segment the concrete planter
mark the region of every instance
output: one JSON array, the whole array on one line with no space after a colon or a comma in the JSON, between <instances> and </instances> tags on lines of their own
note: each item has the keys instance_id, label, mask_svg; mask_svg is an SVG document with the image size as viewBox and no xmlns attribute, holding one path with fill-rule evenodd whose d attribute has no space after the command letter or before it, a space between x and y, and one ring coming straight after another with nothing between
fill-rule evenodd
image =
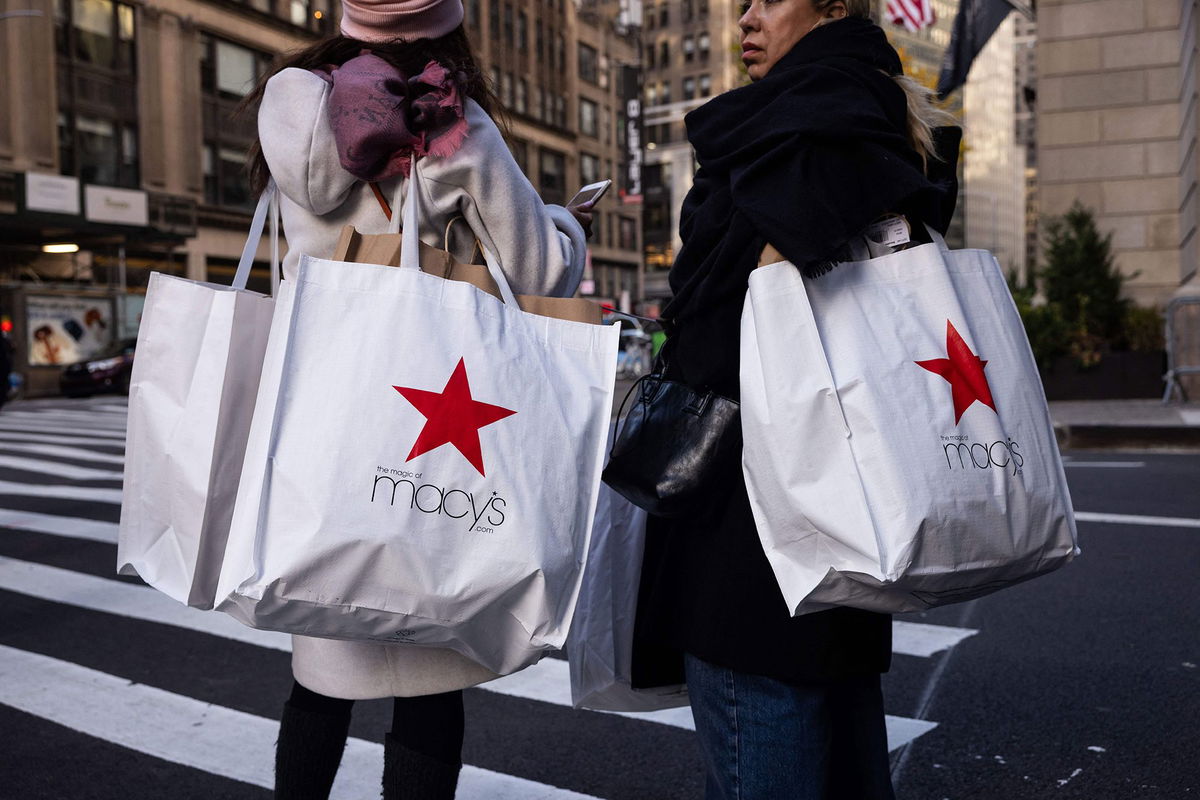
<instances>
[{"instance_id":1,"label":"concrete planter","mask_svg":"<svg viewBox=\"0 0 1200 800\"><path fill-rule=\"evenodd\" d=\"M1163 376L1166 371L1166 357L1164 352L1111 352L1104 355L1100 363L1093 367L1081 369L1072 357L1059 357L1048 368L1040 372L1048 400L1098 400L1152 398L1161 397L1165 388Z\"/></svg>"}]
</instances>

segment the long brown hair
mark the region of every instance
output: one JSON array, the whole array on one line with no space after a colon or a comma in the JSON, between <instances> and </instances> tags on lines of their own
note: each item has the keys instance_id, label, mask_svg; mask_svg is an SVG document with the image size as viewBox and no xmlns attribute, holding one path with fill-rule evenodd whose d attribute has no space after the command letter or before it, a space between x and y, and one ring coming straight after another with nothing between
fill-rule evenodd
<instances>
[{"instance_id":1,"label":"long brown hair","mask_svg":"<svg viewBox=\"0 0 1200 800\"><path fill-rule=\"evenodd\" d=\"M430 60L438 62L459 78L459 90L480 105L487 114L499 122L503 131L505 126L494 89L478 65L464 27L460 26L440 38L409 41L398 39L386 42L368 42L336 34L303 49L283 56L277 61L271 74L264 76L239 105L236 114L257 108L269 78L285 68L320 69L340 65L368 51L382 58L407 75L418 75ZM247 155L247 169L253 194L258 194L264 189L269 178L269 169L262 151L260 139L256 139Z\"/></svg>"}]
</instances>

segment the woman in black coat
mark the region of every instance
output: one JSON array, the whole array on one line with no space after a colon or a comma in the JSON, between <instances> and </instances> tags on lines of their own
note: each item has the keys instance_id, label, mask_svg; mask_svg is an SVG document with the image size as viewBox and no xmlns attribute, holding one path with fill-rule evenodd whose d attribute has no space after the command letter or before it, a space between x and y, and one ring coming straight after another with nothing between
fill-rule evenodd
<instances>
[{"instance_id":1,"label":"woman in black coat","mask_svg":"<svg viewBox=\"0 0 1200 800\"><path fill-rule=\"evenodd\" d=\"M743 59L753 83L719 96L686 117L687 131L700 168L680 214L681 249L669 276L674 298L664 311L669 333L668 378L738 399L739 320L752 268L786 258L813 280L846 259L868 226L885 213L904 213L917 239L924 223L945 232L958 193L955 172L960 130L936 127L949 116L932 107L930 93L902 74L900 60L881 29L869 20L870 0L751 0L740 19ZM704 504L682 517L652 518L648 531L635 636L633 682L644 687L687 681L707 773L708 799L892 798L879 676L891 665L891 617L847 608L791 617L755 529L737 450Z\"/></svg>"}]
</instances>

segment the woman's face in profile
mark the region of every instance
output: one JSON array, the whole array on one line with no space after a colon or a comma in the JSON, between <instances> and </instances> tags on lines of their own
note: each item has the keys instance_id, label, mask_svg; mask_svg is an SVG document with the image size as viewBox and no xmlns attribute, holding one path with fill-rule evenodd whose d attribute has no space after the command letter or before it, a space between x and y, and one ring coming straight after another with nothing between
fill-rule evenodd
<instances>
[{"instance_id":1,"label":"woman's face in profile","mask_svg":"<svg viewBox=\"0 0 1200 800\"><path fill-rule=\"evenodd\" d=\"M752 80L760 80L798 42L826 18L837 18L845 15L845 8L838 3L824 12L817 12L811 0L749 0L742 5L743 14L738 23L741 30L742 59Z\"/></svg>"}]
</instances>

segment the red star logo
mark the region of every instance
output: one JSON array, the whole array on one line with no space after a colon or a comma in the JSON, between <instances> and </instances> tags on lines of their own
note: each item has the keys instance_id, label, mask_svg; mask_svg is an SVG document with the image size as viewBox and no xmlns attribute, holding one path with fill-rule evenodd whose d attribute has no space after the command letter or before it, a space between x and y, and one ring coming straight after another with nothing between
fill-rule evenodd
<instances>
[{"instance_id":1,"label":"red star logo","mask_svg":"<svg viewBox=\"0 0 1200 800\"><path fill-rule=\"evenodd\" d=\"M919 366L941 376L951 384L955 415L955 424L958 424L964 412L976 401L996 410L984 370L987 363L974 354L953 325L947 320L946 350L948 358L935 359L913 362Z\"/></svg>"},{"instance_id":2,"label":"red star logo","mask_svg":"<svg viewBox=\"0 0 1200 800\"><path fill-rule=\"evenodd\" d=\"M392 386L426 417L426 422L406 459L406 462L445 444L452 444L476 469L481 475L485 475L478 429L517 413L512 410L476 401L472 398L464 362L461 358L441 393L412 388Z\"/></svg>"}]
</instances>

